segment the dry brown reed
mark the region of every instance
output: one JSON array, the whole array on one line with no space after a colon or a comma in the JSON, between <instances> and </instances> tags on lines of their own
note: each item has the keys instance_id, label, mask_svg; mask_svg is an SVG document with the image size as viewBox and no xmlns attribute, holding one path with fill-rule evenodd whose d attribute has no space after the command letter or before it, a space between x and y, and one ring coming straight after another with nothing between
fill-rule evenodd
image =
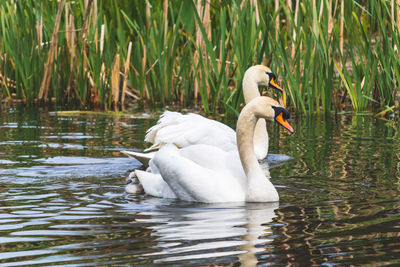
<instances>
[{"instance_id":1,"label":"dry brown reed","mask_svg":"<svg viewBox=\"0 0 400 267\"><path fill-rule=\"evenodd\" d=\"M195 52L194 59L193 69L192 70L195 76L198 75L198 79L195 80L194 85L194 99L196 103L198 98L199 92L199 86L200 86L198 81L202 79L202 74L199 70L200 61L200 57L207 57L205 54L205 41L199 25L197 20L195 21L196 29L196 44L197 48ZM210 4L207 0L203 6L202 0L197 0L196 8L202 23L202 27L206 30L207 38L210 38ZM209 88L207 85L207 95L209 95Z\"/></svg>"},{"instance_id":2,"label":"dry brown reed","mask_svg":"<svg viewBox=\"0 0 400 267\"><path fill-rule=\"evenodd\" d=\"M62 12L65 4L65 0L61 0L59 6L57 13L56 20L53 31L52 36L49 53L48 54L48 58L46 64L41 86L40 88L39 97L38 95L39 100L43 100L47 102L48 93L50 85L53 63L54 58L56 55L58 40L58 35ZM41 46L41 43L39 43L39 46Z\"/></svg>"},{"instance_id":3,"label":"dry brown reed","mask_svg":"<svg viewBox=\"0 0 400 267\"><path fill-rule=\"evenodd\" d=\"M114 110L118 110L119 96L120 76L120 55L118 54L116 54L113 65L111 71L111 81L112 99L114 107Z\"/></svg>"},{"instance_id":4,"label":"dry brown reed","mask_svg":"<svg viewBox=\"0 0 400 267\"><path fill-rule=\"evenodd\" d=\"M123 81L122 89L121 102L121 106L122 110L125 110L125 95L127 94L128 78L130 62L130 58L132 49L132 42L130 42L128 46L127 55L124 66Z\"/></svg>"}]
</instances>

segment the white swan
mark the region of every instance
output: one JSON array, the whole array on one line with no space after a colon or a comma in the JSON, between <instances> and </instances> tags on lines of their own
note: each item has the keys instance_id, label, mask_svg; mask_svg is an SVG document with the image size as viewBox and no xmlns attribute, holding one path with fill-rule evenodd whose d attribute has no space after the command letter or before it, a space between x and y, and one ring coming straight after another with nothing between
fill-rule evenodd
<instances>
[{"instance_id":1,"label":"white swan","mask_svg":"<svg viewBox=\"0 0 400 267\"><path fill-rule=\"evenodd\" d=\"M172 144L167 144L161 147L150 162L150 171L135 170L136 175L146 194L154 196L168 198L178 198L182 200L210 203L221 202L272 202L280 200L278 194L273 185L263 172L254 153L253 139L257 121L262 118L277 122L288 130L293 132L292 128L287 121L289 117L288 111L271 98L259 96L253 99L244 107L239 116L237 124L237 150L228 152L217 146L202 144L191 145L180 149Z\"/></svg>"},{"instance_id":2,"label":"white swan","mask_svg":"<svg viewBox=\"0 0 400 267\"><path fill-rule=\"evenodd\" d=\"M226 151L233 151L237 149L235 131L229 127L219 122L192 113L184 115L180 113L176 112L165 111L160 118L156 125L150 128L146 134L145 141L153 144L148 150L158 149L163 145L170 142L180 148L196 144L205 144L217 146ZM282 88L277 85L275 81L275 76L268 67L261 65L255 65L246 70L244 75L242 84L244 97L246 103L250 102L253 98L260 96L259 86L269 86L282 92ZM260 119L257 123L254 136L254 151L258 160L264 159L268 153L268 133L266 127L266 123L264 119ZM154 155L145 153L125 151L121 152L138 160L147 168L148 162Z\"/></svg>"}]
</instances>

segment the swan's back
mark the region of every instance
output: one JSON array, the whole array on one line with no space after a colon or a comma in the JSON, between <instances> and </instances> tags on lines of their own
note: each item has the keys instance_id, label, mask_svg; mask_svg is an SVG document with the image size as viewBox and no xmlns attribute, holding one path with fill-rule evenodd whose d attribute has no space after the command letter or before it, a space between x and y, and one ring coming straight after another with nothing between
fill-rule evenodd
<instances>
[{"instance_id":1,"label":"swan's back","mask_svg":"<svg viewBox=\"0 0 400 267\"><path fill-rule=\"evenodd\" d=\"M160 118L156 125L150 128L146 134L145 141L153 144L151 148L158 148L167 143L173 144L180 148L186 147L197 144L206 144L216 146L226 151L236 150L236 135L234 130L227 126L217 121L211 120L196 114L191 113L184 115L180 113L176 112L165 111Z\"/></svg>"}]
</instances>

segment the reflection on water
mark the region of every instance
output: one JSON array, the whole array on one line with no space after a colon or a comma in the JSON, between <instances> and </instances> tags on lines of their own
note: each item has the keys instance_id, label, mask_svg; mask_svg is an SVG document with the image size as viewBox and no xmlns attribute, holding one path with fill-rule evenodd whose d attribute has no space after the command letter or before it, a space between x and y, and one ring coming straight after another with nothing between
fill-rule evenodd
<instances>
[{"instance_id":1,"label":"reflection on water","mask_svg":"<svg viewBox=\"0 0 400 267\"><path fill-rule=\"evenodd\" d=\"M141 195L131 195L124 192L124 181L128 173L140 163L122 156L118 151L126 149L142 149L146 146L142 141L147 128L156 121L151 119L117 118L95 115L85 115L65 117L41 110L3 109L0 114L0 266L32 265L36 264L86 266L109 265L174 265L201 266L213 264L242 266L267 265L395 265L400 263L400 210L399 193L400 161L398 132L392 124L369 116L346 115L323 118L295 118L292 124L296 126L295 135L288 135L274 126L270 127L271 152L289 155L296 158L283 165L277 164L269 171L280 195L280 203L240 203L209 205L152 198Z\"/></svg>"},{"instance_id":2,"label":"reflection on water","mask_svg":"<svg viewBox=\"0 0 400 267\"><path fill-rule=\"evenodd\" d=\"M160 249L158 252L146 254L146 256L158 256L162 258L154 261L156 262L167 262L181 260L187 260L211 258L215 257L239 255L240 261L248 263L252 261L256 262L255 252L261 251L255 246L270 242L272 239L265 239L261 240L262 236L267 236L272 234L269 226L263 224L269 224L276 215L274 210L278 208L278 203L249 203L240 205L225 204L211 205L197 205L193 207L166 209L161 212L157 212L145 213L152 216L150 220L143 219L138 221L157 223L153 226L148 227L153 230L152 236L156 237L157 245Z\"/></svg>"}]
</instances>

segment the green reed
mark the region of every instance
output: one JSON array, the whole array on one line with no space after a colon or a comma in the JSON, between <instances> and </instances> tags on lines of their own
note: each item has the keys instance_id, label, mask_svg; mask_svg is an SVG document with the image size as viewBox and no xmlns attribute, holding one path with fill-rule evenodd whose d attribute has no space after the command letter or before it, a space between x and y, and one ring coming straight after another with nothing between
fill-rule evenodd
<instances>
[{"instance_id":1,"label":"green reed","mask_svg":"<svg viewBox=\"0 0 400 267\"><path fill-rule=\"evenodd\" d=\"M393 1L356 1L328 0L258 1L256 9L253 1L202 1L199 6L198 1L159 0L149 1L110 0L106 1L64 1L5 0L0 3L0 99L20 99L28 103L55 101L60 104L83 108L124 109L129 103L136 102L146 106L166 106L172 104L187 106L199 105L207 113L236 113L243 104L241 81L245 70L251 65L263 63L269 65L279 76L278 82L285 88L285 96L282 100L291 109L305 113L315 113L339 111L350 107L358 112L375 107L380 113L398 108L398 82L400 78L400 46L398 13L400 7ZM273 98L282 98L275 92L268 92ZM56 17L59 9L61 16L58 22Z\"/></svg>"}]
</instances>

